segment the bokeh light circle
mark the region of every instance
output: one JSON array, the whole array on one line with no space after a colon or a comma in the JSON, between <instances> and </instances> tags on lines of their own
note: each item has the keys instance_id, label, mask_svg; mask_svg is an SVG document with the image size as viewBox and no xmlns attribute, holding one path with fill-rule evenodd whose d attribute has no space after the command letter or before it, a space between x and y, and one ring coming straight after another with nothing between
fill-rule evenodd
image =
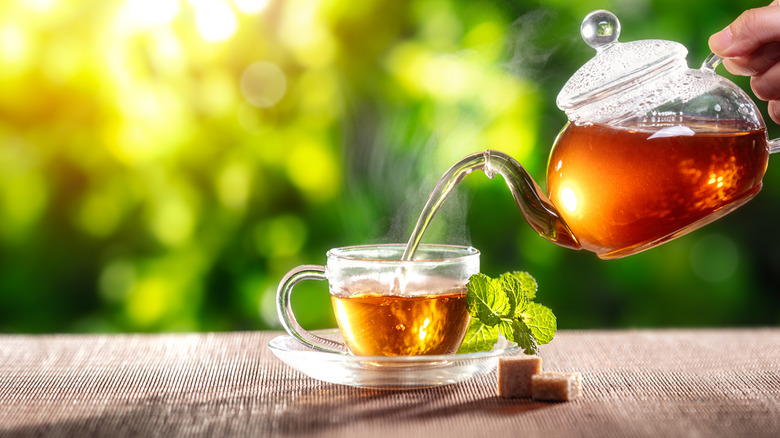
<instances>
[{"instance_id":1,"label":"bokeh light circle","mask_svg":"<svg viewBox=\"0 0 780 438\"><path fill-rule=\"evenodd\" d=\"M737 270L739 263L739 253L738 248L734 242L728 237L718 234L708 234L701 237L696 241L691 249L690 261L692 269L696 275L708 282L715 283L724 281L731 277Z\"/></svg>"},{"instance_id":2,"label":"bokeh light circle","mask_svg":"<svg viewBox=\"0 0 780 438\"><path fill-rule=\"evenodd\" d=\"M269 62L262 61L254 63L245 69L241 77L240 83L241 91L245 99L252 105L260 108L264 108L272 106L276 104L282 99L286 92L287 88L287 81L284 72L276 65Z\"/></svg>"}]
</instances>

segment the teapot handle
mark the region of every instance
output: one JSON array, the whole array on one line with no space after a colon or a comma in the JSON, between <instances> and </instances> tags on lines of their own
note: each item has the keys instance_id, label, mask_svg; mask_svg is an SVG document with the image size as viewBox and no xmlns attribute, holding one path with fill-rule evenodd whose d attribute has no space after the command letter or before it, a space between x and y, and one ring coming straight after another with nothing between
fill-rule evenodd
<instances>
[{"instance_id":1,"label":"teapot handle","mask_svg":"<svg viewBox=\"0 0 780 438\"><path fill-rule=\"evenodd\" d=\"M711 52L704 61L701 68L705 70L714 71L717 66L722 62L723 58Z\"/></svg>"},{"instance_id":2,"label":"teapot handle","mask_svg":"<svg viewBox=\"0 0 780 438\"><path fill-rule=\"evenodd\" d=\"M770 154L778 152L780 152L780 138L776 138L778 139L770 140L768 142L768 149Z\"/></svg>"},{"instance_id":3,"label":"teapot handle","mask_svg":"<svg viewBox=\"0 0 780 438\"><path fill-rule=\"evenodd\" d=\"M702 69L712 71L722 62L723 58L713 53L711 53L705 60L702 65ZM768 141L768 149L770 154L775 153L780 151L780 138Z\"/></svg>"}]
</instances>

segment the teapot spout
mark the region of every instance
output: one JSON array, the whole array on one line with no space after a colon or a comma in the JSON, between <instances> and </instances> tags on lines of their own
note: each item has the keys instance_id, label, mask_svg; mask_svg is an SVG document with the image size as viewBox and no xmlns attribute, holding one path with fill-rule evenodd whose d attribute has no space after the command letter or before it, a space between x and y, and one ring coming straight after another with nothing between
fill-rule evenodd
<instances>
[{"instance_id":1,"label":"teapot spout","mask_svg":"<svg viewBox=\"0 0 780 438\"><path fill-rule=\"evenodd\" d=\"M522 214L531 227L540 235L560 246L573 249L581 249L581 245L550 200L522 166L509 155L495 150L485 150L484 155L484 164L483 171L491 179L497 174L503 176Z\"/></svg>"},{"instance_id":2,"label":"teapot spout","mask_svg":"<svg viewBox=\"0 0 780 438\"><path fill-rule=\"evenodd\" d=\"M555 207L523 167L507 154L492 150L488 150L483 153L473 153L463 158L450 168L440 179L424 207L412 233L402 256L402 260L412 260L421 241L423 234L439 208L453 188L464 178L475 170L483 170L491 180L497 173L503 176L523 216L535 231L550 241L564 247L581 250L581 245Z\"/></svg>"}]
</instances>

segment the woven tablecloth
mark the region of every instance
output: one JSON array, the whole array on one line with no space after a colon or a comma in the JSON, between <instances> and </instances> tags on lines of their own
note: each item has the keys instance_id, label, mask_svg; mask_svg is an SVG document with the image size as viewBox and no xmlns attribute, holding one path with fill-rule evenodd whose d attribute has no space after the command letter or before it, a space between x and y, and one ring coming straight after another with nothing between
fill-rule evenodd
<instances>
[{"instance_id":1,"label":"woven tablecloth","mask_svg":"<svg viewBox=\"0 0 780 438\"><path fill-rule=\"evenodd\" d=\"M496 372L480 375L466 382L442 387L404 391L366 390L320 382L287 367L272 354L266 345L278 332L127 335L0 335L0 436L266 436L403 437L582 436L605 437L645 436L650 437L780 437L780 328L759 329L596 331L560 331L552 343L541 348L545 370L578 371L583 375L584 396L575 402L549 403L498 398L496 391Z\"/></svg>"}]
</instances>

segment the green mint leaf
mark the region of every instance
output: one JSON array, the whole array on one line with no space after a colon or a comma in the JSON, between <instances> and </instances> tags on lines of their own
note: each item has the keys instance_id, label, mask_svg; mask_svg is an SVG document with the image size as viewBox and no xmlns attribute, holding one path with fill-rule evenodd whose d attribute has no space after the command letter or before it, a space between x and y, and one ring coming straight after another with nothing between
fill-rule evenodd
<instances>
[{"instance_id":1,"label":"green mint leaf","mask_svg":"<svg viewBox=\"0 0 780 438\"><path fill-rule=\"evenodd\" d=\"M471 276L467 288L466 301L471 319L458 353L465 353L491 350L501 334L507 339L518 344L527 354L539 354L539 345L549 343L554 337L557 327L556 318L550 309L531 300L536 297L537 283L529 273L517 271L503 274L497 280L480 273Z\"/></svg>"},{"instance_id":2,"label":"green mint leaf","mask_svg":"<svg viewBox=\"0 0 780 438\"><path fill-rule=\"evenodd\" d=\"M484 324L476 318L472 318L467 329L464 340L456 353L469 353L485 351L490 351L498 340L499 329L498 326L491 327Z\"/></svg>"},{"instance_id":3,"label":"green mint leaf","mask_svg":"<svg viewBox=\"0 0 780 438\"><path fill-rule=\"evenodd\" d=\"M516 271L503 274L500 278L503 287L507 294L512 293L517 299L518 307L520 307L520 302L533 300L536 296L538 286L536 280L527 272Z\"/></svg>"},{"instance_id":4,"label":"green mint leaf","mask_svg":"<svg viewBox=\"0 0 780 438\"><path fill-rule=\"evenodd\" d=\"M553 338L557 329L557 321L555 316L549 308L537 303L529 302L522 314L522 320L530 330L535 339L538 344L545 344L550 342Z\"/></svg>"},{"instance_id":5,"label":"green mint leaf","mask_svg":"<svg viewBox=\"0 0 780 438\"><path fill-rule=\"evenodd\" d=\"M536 355L539 353L538 344L532 333L532 330L519 318L513 319L511 324L512 328L512 336L511 340L516 343L522 348L526 354L532 355Z\"/></svg>"},{"instance_id":6,"label":"green mint leaf","mask_svg":"<svg viewBox=\"0 0 780 438\"><path fill-rule=\"evenodd\" d=\"M500 291L501 287L499 282L483 274L479 273L471 276L467 288L466 300L469 314L486 325L492 327L499 323L501 316L506 315L509 310L509 302L505 294Z\"/></svg>"},{"instance_id":7,"label":"green mint leaf","mask_svg":"<svg viewBox=\"0 0 780 438\"><path fill-rule=\"evenodd\" d=\"M507 316L513 316L518 308L524 307L526 301L524 295L523 297L521 288L517 280L509 273L503 273L498 280L504 294L505 294L509 305L508 309Z\"/></svg>"},{"instance_id":8,"label":"green mint leaf","mask_svg":"<svg viewBox=\"0 0 780 438\"><path fill-rule=\"evenodd\" d=\"M501 275L499 279L499 282L504 293L507 297L509 303L509 307L507 315L511 317L515 315L524 308L528 300L527 293L520 277L519 277L513 273L508 272Z\"/></svg>"},{"instance_id":9,"label":"green mint leaf","mask_svg":"<svg viewBox=\"0 0 780 438\"><path fill-rule=\"evenodd\" d=\"M513 341L514 337L513 333L514 331L512 320L502 319L499 325L500 333L508 340Z\"/></svg>"}]
</instances>

